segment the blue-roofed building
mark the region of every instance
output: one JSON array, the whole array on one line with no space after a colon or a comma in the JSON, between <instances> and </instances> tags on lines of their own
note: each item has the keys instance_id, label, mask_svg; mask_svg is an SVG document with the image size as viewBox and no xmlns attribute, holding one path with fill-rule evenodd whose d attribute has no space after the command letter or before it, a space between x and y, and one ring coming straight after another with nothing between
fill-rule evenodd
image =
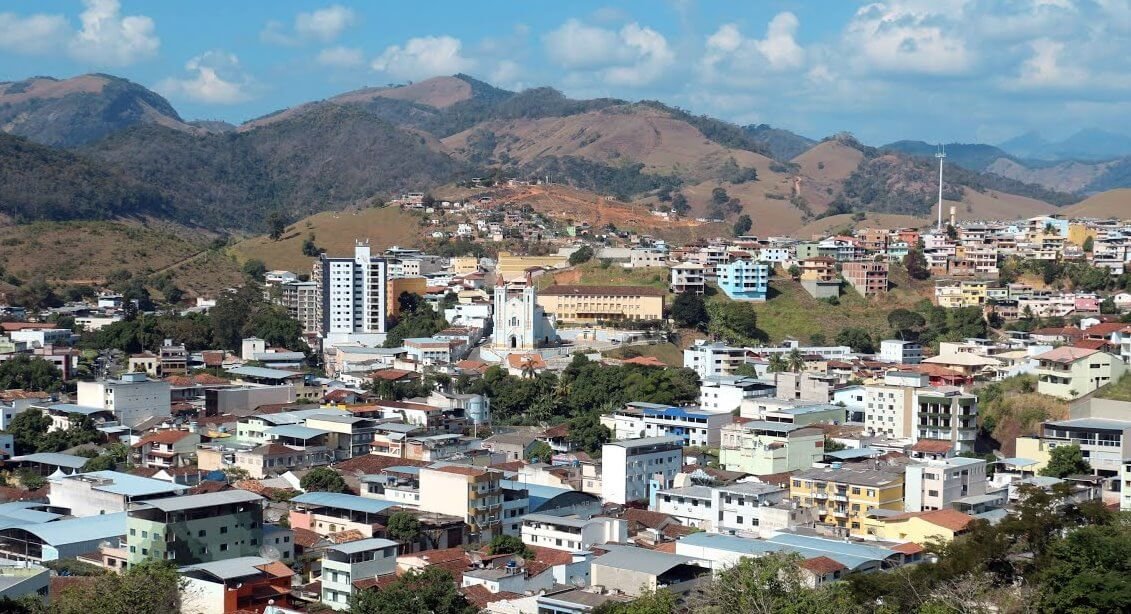
<instances>
[{"instance_id":1,"label":"blue-roofed building","mask_svg":"<svg viewBox=\"0 0 1131 614\"><path fill-rule=\"evenodd\" d=\"M308 492L291 499L292 507L289 518L291 527L307 529L324 536L347 530L356 529L366 537L373 537L375 530L380 531L388 509L397 505L396 502L341 493L319 492Z\"/></svg>"},{"instance_id":2,"label":"blue-roofed building","mask_svg":"<svg viewBox=\"0 0 1131 614\"><path fill-rule=\"evenodd\" d=\"M53 506L70 510L71 515L80 517L123 512L127 511L130 503L178 495L187 492L187 486L166 481L113 471L97 471L65 476L52 477L49 481L50 488L49 499Z\"/></svg>"},{"instance_id":3,"label":"blue-roofed building","mask_svg":"<svg viewBox=\"0 0 1131 614\"><path fill-rule=\"evenodd\" d=\"M718 571L735 564L743 557L758 557L777 552L796 553L806 560L821 556L830 558L853 572L877 571L917 561L917 555L911 555L876 544L868 544L837 539L790 533L779 533L767 539L757 539L724 534L700 532L682 537L676 544L676 553L693 559Z\"/></svg>"},{"instance_id":4,"label":"blue-roofed building","mask_svg":"<svg viewBox=\"0 0 1131 614\"><path fill-rule=\"evenodd\" d=\"M97 550L101 542L106 541L117 543L127 532L126 512L103 515L65 519L39 523L30 523L11 526L0 530L0 555L13 560L47 561L76 557L81 554Z\"/></svg>"},{"instance_id":5,"label":"blue-roofed building","mask_svg":"<svg viewBox=\"0 0 1131 614\"><path fill-rule=\"evenodd\" d=\"M681 407L642 402L629 402L624 407L601 417L601 422L612 431L616 440L634 439L645 437L672 436L681 438L684 446L695 447L714 447L719 444L721 428L732 421L732 417L729 411L707 411L697 407Z\"/></svg>"},{"instance_id":6,"label":"blue-roofed building","mask_svg":"<svg viewBox=\"0 0 1131 614\"><path fill-rule=\"evenodd\" d=\"M716 270L718 286L732 300L763 302L767 300L769 287L770 265L766 263L745 259L741 259L728 263L719 265Z\"/></svg>"}]
</instances>

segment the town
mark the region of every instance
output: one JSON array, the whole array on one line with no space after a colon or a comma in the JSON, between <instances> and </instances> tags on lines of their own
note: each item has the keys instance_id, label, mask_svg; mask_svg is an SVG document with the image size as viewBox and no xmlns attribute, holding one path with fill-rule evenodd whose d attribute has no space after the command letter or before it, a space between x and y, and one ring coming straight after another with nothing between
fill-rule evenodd
<instances>
[{"instance_id":1,"label":"town","mask_svg":"<svg viewBox=\"0 0 1131 614\"><path fill-rule=\"evenodd\" d=\"M1126 276L1131 228L1124 222L1047 216L1004 222L949 221L934 228L868 228L817 238L738 236L678 245L651 236L605 228L562 228L485 197L476 205L435 200L417 192L391 204L427 217L442 209L465 212L456 234L468 246L464 254L443 255L356 239L352 255L311 250L309 271L250 271L245 283L183 309L146 311L136 298L106 289L54 308L3 307L0 433L3 460L0 595L49 595L63 577L80 585L98 569L127 576L155 561L171 563L176 574L154 594L193 612L343 610L423 586L464 599L473 612L586 613L652 600L719 599L717 584L751 561L774 561L810 599L846 582L863 592L870 576L900 574L951 559L962 541L1017 535L1019 519L1051 511L1039 530L1053 531L1131 509L1131 287ZM864 301L884 319L884 334L850 325L835 337L769 338L767 309L791 286L833 311L849 300ZM538 232L539 253L473 254L476 241L500 241L503 228ZM895 278L919 287L924 296L909 308L894 306Z\"/></svg>"}]
</instances>

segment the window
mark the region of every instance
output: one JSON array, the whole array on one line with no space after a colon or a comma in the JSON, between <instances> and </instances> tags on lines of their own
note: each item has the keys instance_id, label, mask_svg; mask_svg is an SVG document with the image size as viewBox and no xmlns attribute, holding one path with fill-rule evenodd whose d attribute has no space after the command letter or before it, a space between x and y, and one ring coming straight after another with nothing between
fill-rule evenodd
<instances>
[{"instance_id":1,"label":"window","mask_svg":"<svg viewBox=\"0 0 1131 614\"><path fill-rule=\"evenodd\" d=\"M226 534L228 531L228 527L226 526L221 526L220 529L220 533L222 534Z\"/></svg>"},{"instance_id":2,"label":"window","mask_svg":"<svg viewBox=\"0 0 1131 614\"><path fill-rule=\"evenodd\" d=\"M131 528L129 532L130 535L132 536L136 536L136 529L132 528Z\"/></svg>"},{"instance_id":3,"label":"window","mask_svg":"<svg viewBox=\"0 0 1131 614\"><path fill-rule=\"evenodd\" d=\"M223 552L227 551L228 549L228 545L227 543L224 543L220 544L220 551Z\"/></svg>"},{"instance_id":4,"label":"window","mask_svg":"<svg viewBox=\"0 0 1131 614\"><path fill-rule=\"evenodd\" d=\"M205 537L206 535L206 530L202 529L198 531L198 537Z\"/></svg>"},{"instance_id":5,"label":"window","mask_svg":"<svg viewBox=\"0 0 1131 614\"><path fill-rule=\"evenodd\" d=\"M148 532L145 530L144 529L141 533L141 537L143 538L147 538L148 536Z\"/></svg>"},{"instance_id":6,"label":"window","mask_svg":"<svg viewBox=\"0 0 1131 614\"><path fill-rule=\"evenodd\" d=\"M742 516L736 516L736 524L743 524L744 520Z\"/></svg>"}]
</instances>

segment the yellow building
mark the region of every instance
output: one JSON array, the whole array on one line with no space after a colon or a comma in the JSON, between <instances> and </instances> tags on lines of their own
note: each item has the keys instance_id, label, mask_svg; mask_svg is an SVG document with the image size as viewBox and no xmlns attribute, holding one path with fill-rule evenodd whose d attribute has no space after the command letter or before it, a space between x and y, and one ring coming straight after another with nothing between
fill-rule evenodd
<instances>
[{"instance_id":1,"label":"yellow building","mask_svg":"<svg viewBox=\"0 0 1131 614\"><path fill-rule=\"evenodd\" d=\"M479 271L479 263L478 258L469 256L467 257L454 257L450 259L450 267L454 275L462 275Z\"/></svg>"},{"instance_id":2,"label":"yellow building","mask_svg":"<svg viewBox=\"0 0 1131 614\"><path fill-rule=\"evenodd\" d=\"M935 305L946 308L953 308L985 305L987 300L989 284L985 281L975 280L966 280L958 282L948 280L937 282L935 289Z\"/></svg>"},{"instance_id":3,"label":"yellow building","mask_svg":"<svg viewBox=\"0 0 1131 614\"><path fill-rule=\"evenodd\" d=\"M880 540L903 542L912 542L922 545L935 541L946 543L952 541L955 537L968 531L970 523L975 519L971 516L953 509L941 509L932 511L898 514L898 515L865 519L865 525L869 534Z\"/></svg>"},{"instance_id":4,"label":"yellow building","mask_svg":"<svg viewBox=\"0 0 1131 614\"><path fill-rule=\"evenodd\" d=\"M1067 241L1078 246L1083 247L1088 238L1097 239L1098 235L1096 228L1087 224L1074 222L1069 224L1068 228Z\"/></svg>"},{"instance_id":5,"label":"yellow building","mask_svg":"<svg viewBox=\"0 0 1131 614\"><path fill-rule=\"evenodd\" d=\"M537 303L547 314L553 314L560 323L595 323L599 321L624 320L657 320L663 317L664 290L650 287L634 286L603 286L553 285L538 292Z\"/></svg>"},{"instance_id":6,"label":"yellow building","mask_svg":"<svg viewBox=\"0 0 1131 614\"><path fill-rule=\"evenodd\" d=\"M867 536L866 515L870 510L879 509L902 512L904 508L904 476L902 472L892 472L871 469L819 468L806 470L792 476L790 484L790 498L801 506L816 509L818 518L824 523L848 529L851 535Z\"/></svg>"},{"instance_id":7,"label":"yellow building","mask_svg":"<svg viewBox=\"0 0 1131 614\"><path fill-rule=\"evenodd\" d=\"M391 316L395 316L399 315L400 308L398 299L402 293L406 292L422 296L426 293L427 283L426 278L420 277L406 277L402 278L392 278L387 280L387 315Z\"/></svg>"},{"instance_id":8,"label":"yellow building","mask_svg":"<svg viewBox=\"0 0 1131 614\"><path fill-rule=\"evenodd\" d=\"M1046 442L1038 436L1020 436L1015 439L1015 457L1035 461L1035 464L1027 466L1024 469L1036 472L1043 470L1051 458L1051 449Z\"/></svg>"},{"instance_id":9,"label":"yellow building","mask_svg":"<svg viewBox=\"0 0 1131 614\"><path fill-rule=\"evenodd\" d=\"M523 278L526 274L526 270L533 267L564 268L568 262L568 257L559 255L541 256L519 256L504 252L499 252L496 271L506 281L511 281Z\"/></svg>"}]
</instances>

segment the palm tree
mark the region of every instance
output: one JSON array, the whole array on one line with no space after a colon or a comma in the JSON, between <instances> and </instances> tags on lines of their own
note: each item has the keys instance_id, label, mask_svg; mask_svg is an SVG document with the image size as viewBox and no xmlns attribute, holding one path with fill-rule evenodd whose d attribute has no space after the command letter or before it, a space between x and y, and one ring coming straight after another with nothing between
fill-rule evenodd
<instances>
[{"instance_id":1,"label":"palm tree","mask_svg":"<svg viewBox=\"0 0 1131 614\"><path fill-rule=\"evenodd\" d=\"M777 353L771 355L769 359L768 372L776 373L777 372L783 372L788 370L788 363L781 354Z\"/></svg>"},{"instance_id":2,"label":"palm tree","mask_svg":"<svg viewBox=\"0 0 1131 614\"><path fill-rule=\"evenodd\" d=\"M795 348L789 352L787 360L788 370L799 373L804 370L806 363L804 358L798 349Z\"/></svg>"},{"instance_id":3,"label":"palm tree","mask_svg":"<svg viewBox=\"0 0 1131 614\"><path fill-rule=\"evenodd\" d=\"M534 379L537 373L534 361L531 357L525 357L522 363L521 370L521 377L525 379Z\"/></svg>"}]
</instances>

